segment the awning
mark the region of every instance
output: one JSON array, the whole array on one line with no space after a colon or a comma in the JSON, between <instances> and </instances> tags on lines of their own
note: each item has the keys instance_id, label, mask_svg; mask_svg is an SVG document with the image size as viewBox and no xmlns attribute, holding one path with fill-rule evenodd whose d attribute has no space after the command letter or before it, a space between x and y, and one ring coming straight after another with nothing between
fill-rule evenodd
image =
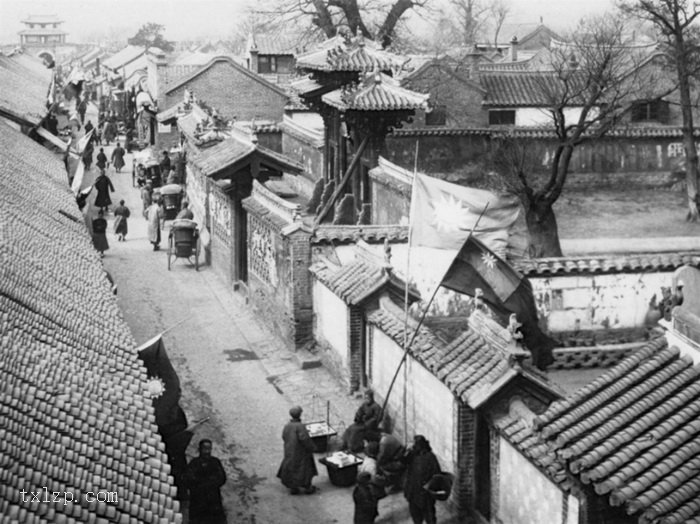
<instances>
[{"instance_id":1,"label":"awning","mask_svg":"<svg viewBox=\"0 0 700 524\"><path fill-rule=\"evenodd\" d=\"M38 135L47 140L60 149L65 152L68 148L69 144L53 134L49 131L42 127L37 127L36 130Z\"/></svg>"}]
</instances>

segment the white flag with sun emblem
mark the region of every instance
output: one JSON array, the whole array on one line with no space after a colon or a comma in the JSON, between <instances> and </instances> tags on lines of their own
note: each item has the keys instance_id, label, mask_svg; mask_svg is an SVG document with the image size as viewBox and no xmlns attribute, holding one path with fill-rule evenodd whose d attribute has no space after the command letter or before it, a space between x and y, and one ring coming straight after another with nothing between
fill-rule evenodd
<instances>
[{"instance_id":1,"label":"white flag with sun emblem","mask_svg":"<svg viewBox=\"0 0 700 524\"><path fill-rule=\"evenodd\" d=\"M520 213L521 204L515 195L496 194L494 192L457 185L424 175L415 174L413 184L410 215L411 229L410 246L420 246L451 250L459 250L478 220L478 225L473 234L490 249L499 255L504 256ZM488 202L488 208L480 220L478 219Z\"/></svg>"}]
</instances>

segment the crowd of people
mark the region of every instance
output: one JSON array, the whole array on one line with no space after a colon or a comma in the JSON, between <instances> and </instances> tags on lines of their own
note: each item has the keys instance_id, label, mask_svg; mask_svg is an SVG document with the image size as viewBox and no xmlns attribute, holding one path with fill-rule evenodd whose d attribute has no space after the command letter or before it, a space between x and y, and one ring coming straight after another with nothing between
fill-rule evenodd
<instances>
[{"instance_id":1,"label":"crowd of people","mask_svg":"<svg viewBox=\"0 0 700 524\"><path fill-rule=\"evenodd\" d=\"M382 407L375 402L373 392L367 389L363 402L357 411L353 422L344 433L341 444L341 449L362 455L362 462L357 470L357 476L352 496L354 507L353 524L372 524L379 514L377 502L389 494L403 490L413 524L436 524L435 494L430 488L430 483L439 477L443 477L439 463L427 439L421 435L414 435L412 447L406 448L395 435L382 430ZM282 430L283 458L276 475L292 495L316 493L317 489L311 481L318 473L314 460L315 447L305 424L301 421L302 407L296 406L289 410L291 419Z\"/></svg>"}]
</instances>

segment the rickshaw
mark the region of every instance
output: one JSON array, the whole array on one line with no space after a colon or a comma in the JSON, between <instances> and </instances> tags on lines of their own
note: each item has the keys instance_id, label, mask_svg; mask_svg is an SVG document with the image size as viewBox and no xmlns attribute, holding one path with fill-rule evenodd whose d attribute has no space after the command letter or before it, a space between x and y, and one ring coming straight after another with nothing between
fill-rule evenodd
<instances>
[{"instance_id":1,"label":"rickshaw","mask_svg":"<svg viewBox=\"0 0 700 524\"><path fill-rule=\"evenodd\" d=\"M165 220L174 220L176 217L180 209L183 196L183 189L181 185L177 184L168 184L160 187L160 192L162 199L165 217Z\"/></svg>"},{"instance_id":2,"label":"rickshaw","mask_svg":"<svg viewBox=\"0 0 700 524\"><path fill-rule=\"evenodd\" d=\"M151 149L145 149L141 151L133 153L132 182L133 187L141 187L150 181L153 188L161 187L162 181L159 163Z\"/></svg>"},{"instance_id":3,"label":"rickshaw","mask_svg":"<svg viewBox=\"0 0 700 524\"><path fill-rule=\"evenodd\" d=\"M194 262L195 270L198 271L198 262L200 247L199 231L196 222L188 219L177 219L172 222L169 235L167 256L168 260L168 270L170 270L172 265L177 258L186 258L189 260L194 256Z\"/></svg>"}]
</instances>

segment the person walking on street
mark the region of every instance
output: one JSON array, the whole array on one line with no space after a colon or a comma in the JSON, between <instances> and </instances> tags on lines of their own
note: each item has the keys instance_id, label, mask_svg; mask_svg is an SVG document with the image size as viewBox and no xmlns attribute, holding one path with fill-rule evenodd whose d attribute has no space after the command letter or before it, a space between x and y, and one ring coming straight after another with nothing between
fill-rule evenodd
<instances>
[{"instance_id":1,"label":"person walking on street","mask_svg":"<svg viewBox=\"0 0 700 524\"><path fill-rule=\"evenodd\" d=\"M158 251L160 248L162 223L163 219L163 212L159 200L155 197L146 211L146 218L148 222L148 236L149 240L153 246L153 251Z\"/></svg>"},{"instance_id":2,"label":"person walking on street","mask_svg":"<svg viewBox=\"0 0 700 524\"><path fill-rule=\"evenodd\" d=\"M370 486L371 476L369 472L364 471L359 473L357 479L357 484L353 491L354 513L353 524L373 524L378 514L378 502Z\"/></svg>"},{"instance_id":3,"label":"person walking on street","mask_svg":"<svg viewBox=\"0 0 700 524\"><path fill-rule=\"evenodd\" d=\"M120 173L125 164L124 160L125 150L121 146L119 142L117 141L115 149L113 151L111 159L117 173Z\"/></svg>"},{"instance_id":4,"label":"person walking on street","mask_svg":"<svg viewBox=\"0 0 700 524\"><path fill-rule=\"evenodd\" d=\"M152 202L152 185L149 180L141 189L141 197L143 205L143 209L144 217L146 216L146 212L148 208Z\"/></svg>"},{"instance_id":5,"label":"person walking on street","mask_svg":"<svg viewBox=\"0 0 700 524\"><path fill-rule=\"evenodd\" d=\"M107 223L102 210L100 208L97 218L92 220L92 234L93 244L95 248L100 254L101 257L104 257L104 251L108 250L109 246L106 235Z\"/></svg>"},{"instance_id":6,"label":"person walking on street","mask_svg":"<svg viewBox=\"0 0 700 524\"><path fill-rule=\"evenodd\" d=\"M440 467L437 459L433 452L429 443L423 435L415 435L414 440L414 445L409 451L406 458L407 465L404 495L409 505L409 512L414 524L432 524L436 524L435 500L424 487L436 474L440 473Z\"/></svg>"},{"instance_id":7,"label":"person walking on street","mask_svg":"<svg viewBox=\"0 0 700 524\"><path fill-rule=\"evenodd\" d=\"M87 109L87 100L88 99L84 98L78 102L77 111L79 115L81 125L84 124L84 120Z\"/></svg>"},{"instance_id":8,"label":"person walking on street","mask_svg":"<svg viewBox=\"0 0 700 524\"><path fill-rule=\"evenodd\" d=\"M94 184L97 194L95 200L95 206L106 212L112 203L110 196L110 192L114 192L114 188L111 181L103 169Z\"/></svg>"},{"instance_id":9,"label":"person walking on street","mask_svg":"<svg viewBox=\"0 0 700 524\"><path fill-rule=\"evenodd\" d=\"M171 160L169 154L167 150L162 151L163 157L160 162L160 170L164 178L170 172L171 166Z\"/></svg>"},{"instance_id":10,"label":"person walking on street","mask_svg":"<svg viewBox=\"0 0 700 524\"><path fill-rule=\"evenodd\" d=\"M344 433L342 439L343 442L342 447L353 452L360 452L363 448L363 440L379 440L379 432L378 427L382 418L382 411L381 407L374 399L374 394L372 390L368 389L364 395L364 401L358 409L355 415L354 423L349 426Z\"/></svg>"},{"instance_id":11,"label":"person walking on street","mask_svg":"<svg viewBox=\"0 0 700 524\"><path fill-rule=\"evenodd\" d=\"M104 126L103 138L105 142L105 145L109 146L111 142L116 139L117 132L117 128L116 123L109 119Z\"/></svg>"},{"instance_id":12,"label":"person walking on street","mask_svg":"<svg viewBox=\"0 0 700 524\"><path fill-rule=\"evenodd\" d=\"M108 164L108 159L105 153L103 148L100 148L98 155L96 157L96 165L100 170L104 170L107 168Z\"/></svg>"},{"instance_id":13,"label":"person walking on street","mask_svg":"<svg viewBox=\"0 0 700 524\"><path fill-rule=\"evenodd\" d=\"M94 146L91 138L86 145L83 151L82 156L82 160L86 171L90 171L93 160Z\"/></svg>"},{"instance_id":14,"label":"person walking on street","mask_svg":"<svg viewBox=\"0 0 700 524\"><path fill-rule=\"evenodd\" d=\"M88 122L85 124L84 129L85 135L86 135L91 131L95 128L94 127L90 120L88 118Z\"/></svg>"},{"instance_id":15,"label":"person walking on street","mask_svg":"<svg viewBox=\"0 0 700 524\"><path fill-rule=\"evenodd\" d=\"M204 439L199 442L199 457L192 459L187 467L185 480L190 492L189 511L189 524L225 524L227 520L223 506L220 488L226 483L226 474L220 460L212 455L212 442L208 439Z\"/></svg>"},{"instance_id":16,"label":"person walking on street","mask_svg":"<svg viewBox=\"0 0 700 524\"><path fill-rule=\"evenodd\" d=\"M295 495L301 493L311 494L316 491L316 487L312 485L312 478L318 474L313 457L314 445L305 426L301 421L302 407L296 406L289 410L291 419L284 427L282 434L284 445L284 456L277 474L284 486L290 489L290 494Z\"/></svg>"},{"instance_id":17,"label":"person walking on street","mask_svg":"<svg viewBox=\"0 0 700 524\"><path fill-rule=\"evenodd\" d=\"M183 200L183 201L181 205L181 209L178 213L176 217L176 219L186 219L193 220L194 216L193 212L190 210L188 206L188 202Z\"/></svg>"},{"instance_id":18,"label":"person walking on street","mask_svg":"<svg viewBox=\"0 0 700 524\"><path fill-rule=\"evenodd\" d=\"M119 206L114 209L115 222L114 223L114 232L117 236L119 241L125 241L125 237L128 232L128 224L127 220L130 216L130 212L129 208L125 206L125 200L120 200Z\"/></svg>"}]
</instances>

